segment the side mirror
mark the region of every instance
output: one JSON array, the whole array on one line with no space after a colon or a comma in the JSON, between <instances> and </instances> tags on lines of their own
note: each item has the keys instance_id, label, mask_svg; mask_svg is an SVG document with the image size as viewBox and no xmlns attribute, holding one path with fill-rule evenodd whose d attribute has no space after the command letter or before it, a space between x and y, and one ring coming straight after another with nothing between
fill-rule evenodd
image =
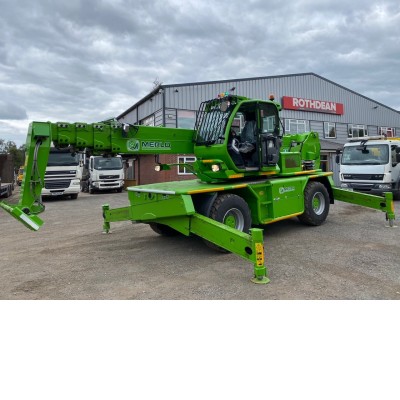
<instances>
[{"instance_id":1,"label":"side mirror","mask_svg":"<svg viewBox=\"0 0 400 400\"><path fill-rule=\"evenodd\" d=\"M339 149L336 150L336 155L335 160L336 164L340 164L340 158L341 150Z\"/></svg>"}]
</instances>

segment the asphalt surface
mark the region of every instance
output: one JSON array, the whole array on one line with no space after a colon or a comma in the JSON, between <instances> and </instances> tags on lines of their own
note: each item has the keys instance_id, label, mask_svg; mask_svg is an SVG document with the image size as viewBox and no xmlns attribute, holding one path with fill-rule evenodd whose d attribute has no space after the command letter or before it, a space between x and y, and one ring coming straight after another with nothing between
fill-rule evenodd
<instances>
[{"instance_id":1,"label":"asphalt surface","mask_svg":"<svg viewBox=\"0 0 400 400\"><path fill-rule=\"evenodd\" d=\"M197 237L162 237L153 232L148 225L125 221L112 224L112 234L102 234L102 204L107 203L113 208L128 206L127 192L94 194L81 193L77 200L50 199L46 203L46 210L40 217L46 222L38 232L30 231L0 208L0 299L400 299L400 227L389 228L383 212L338 202L332 205L326 222L320 227L303 226L296 218L266 226L264 232L265 253L271 284L257 285L250 281L253 268L251 264L232 254L219 254L210 249ZM400 225L400 201L395 203L398 219L396 225ZM15 202L18 195L18 189L10 200Z\"/></svg>"}]
</instances>

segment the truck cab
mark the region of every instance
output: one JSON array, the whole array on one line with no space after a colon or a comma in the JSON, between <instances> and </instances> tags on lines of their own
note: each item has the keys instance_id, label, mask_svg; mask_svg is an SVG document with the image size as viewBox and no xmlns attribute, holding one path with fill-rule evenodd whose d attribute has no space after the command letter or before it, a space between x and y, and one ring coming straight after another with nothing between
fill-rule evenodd
<instances>
[{"instance_id":1,"label":"truck cab","mask_svg":"<svg viewBox=\"0 0 400 400\"><path fill-rule=\"evenodd\" d=\"M119 156L91 156L87 158L85 162L82 183L82 190L92 194L97 191L102 191L115 190L118 192L122 191L124 184L124 174L122 158L123 157Z\"/></svg>"},{"instance_id":2,"label":"truck cab","mask_svg":"<svg viewBox=\"0 0 400 400\"><path fill-rule=\"evenodd\" d=\"M341 187L345 189L380 195L386 192L392 192L395 199L400 199L400 139L387 139L379 137L371 137L351 142L345 144L343 150L340 162L340 175Z\"/></svg>"},{"instance_id":3,"label":"truck cab","mask_svg":"<svg viewBox=\"0 0 400 400\"><path fill-rule=\"evenodd\" d=\"M80 192L80 183L82 175L82 170L79 153L73 152L69 149L63 149L51 148L50 151L44 178L44 186L41 193L42 197L69 197L72 199L77 199Z\"/></svg>"}]
</instances>

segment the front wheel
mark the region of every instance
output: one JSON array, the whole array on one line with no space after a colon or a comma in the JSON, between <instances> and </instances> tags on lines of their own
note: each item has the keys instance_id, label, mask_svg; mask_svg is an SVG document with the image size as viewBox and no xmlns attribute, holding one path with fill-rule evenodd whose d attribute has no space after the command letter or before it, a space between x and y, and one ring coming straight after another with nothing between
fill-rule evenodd
<instances>
[{"instance_id":1,"label":"front wheel","mask_svg":"<svg viewBox=\"0 0 400 400\"><path fill-rule=\"evenodd\" d=\"M309 181L306 186L304 193L304 213L297 217L303 223L307 225L316 226L321 225L326 219L329 212L330 201L329 194L326 188L322 183L314 181Z\"/></svg>"},{"instance_id":2,"label":"front wheel","mask_svg":"<svg viewBox=\"0 0 400 400\"><path fill-rule=\"evenodd\" d=\"M243 232L248 233L251 226L251 213L248 205L244 199L237 195L231 194L224 194L217 197L211 208L209 217L217 221ZM207 246L220 252L227 252L226 250L215 244L206 240L204 240Z\"/></svg>"}]
</instances>

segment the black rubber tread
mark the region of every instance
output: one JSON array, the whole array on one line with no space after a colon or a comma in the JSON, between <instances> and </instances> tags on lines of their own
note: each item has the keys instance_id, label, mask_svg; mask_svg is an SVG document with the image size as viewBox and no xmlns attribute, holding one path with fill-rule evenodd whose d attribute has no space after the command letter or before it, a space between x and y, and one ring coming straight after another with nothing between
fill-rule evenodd
<instances>
[{"instance_id":1,"label":"black rubber tread","mask_svg":"<svg viewBox=\"0 0 400 400\"><path fill-rule=\"evenodd\" d=\"M179 232L169 226L163 224L157 223L149 223L149 225L153 231L160 235L165 236L175 236L179 234Z\"/></svg>"},{"instance_id":2,"label":"black rubber tread","mask_svg":"<svg viewBox=\"0 0 400 400\"><path fill-rule=\"evenodd\" d=\"M304 193L304 213L297 217L303 223L307 225L314 226L318 226L322 224L326 219L329 212L330 202L329 194L327 189L322 183L315 181L309 181L306 186ZM325 199L325 208L320 215L316 214L313 208L312 202L313 196L318 193L321 193Z\"/></svg>"},{"instance_id":3,"label":"black rubber tread","mask_svg":"<svg viewBox=\"0 0 400 400\"><path fill-rule=\"evenodd\" d=\"M248 233L252 222L250 209L247 203L244 199L239 196L234 194L229 193L220 195L216 198L211 208L209 217L219 222L223 222L223 217L229 210L233 208L237 208L243 214L244 222L244 227L242 231ZM214 250L224 253L228 253L228 251L217 245L204 239L204 241L208 247Z\"/></svg>"}]
</instances>

